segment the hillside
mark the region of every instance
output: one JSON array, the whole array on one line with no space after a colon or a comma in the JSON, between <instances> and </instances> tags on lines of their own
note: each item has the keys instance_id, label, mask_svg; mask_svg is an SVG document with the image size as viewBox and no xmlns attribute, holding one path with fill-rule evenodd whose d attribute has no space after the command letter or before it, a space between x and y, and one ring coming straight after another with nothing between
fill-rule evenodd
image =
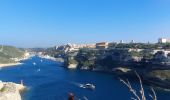
<instances>
[{"instance_id":1,"label":"hillside","mask_svg":"<svg viewBox=\"0 0 170 100\"><path fill-rule=\"evenodd\" d=\"M24 55L24 51L21 50L15 47L11 46L4 46L0 45L0 63L3 64L10 63L14 63L15 61L10 58L20 58Z\"/></svg>"}]
</instances>

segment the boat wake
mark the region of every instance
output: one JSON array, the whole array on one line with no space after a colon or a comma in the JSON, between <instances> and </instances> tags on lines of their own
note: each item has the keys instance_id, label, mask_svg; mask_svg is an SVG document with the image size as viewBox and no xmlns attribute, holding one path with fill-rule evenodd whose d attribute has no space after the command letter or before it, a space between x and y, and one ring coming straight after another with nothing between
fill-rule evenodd
<instances>
[{"instance_id":1,"label":"boat wake","mask_svg":"<svg viewBox=\"0 0 170 100\"><path fill-rule=\"evenodd\" d=\"M78 87L83 88L83 85L85 85L80 83L74 82L72 82L70 83Z\"/></svg>"},{"instance_id":2,"label":"boat wake","mask_svg":"<svg viewBox=\"0 0 170 100\"><path fill-rule=\"evenodd\" d=\"M40 67L38 70L37 68L37 72L40 72L41 71Z\"/></svg>"},{"instance_id":3,"label":"boat wake","mask_svg":"<svg viewBox=\"0 0 170 100\"><path fill-rule=\"evenodd\" d=\"M93 90L95 90L95 85L89 83L83 84L74 82L70 82L73 84L81 88Z\"/></svg>"}]
</instances>

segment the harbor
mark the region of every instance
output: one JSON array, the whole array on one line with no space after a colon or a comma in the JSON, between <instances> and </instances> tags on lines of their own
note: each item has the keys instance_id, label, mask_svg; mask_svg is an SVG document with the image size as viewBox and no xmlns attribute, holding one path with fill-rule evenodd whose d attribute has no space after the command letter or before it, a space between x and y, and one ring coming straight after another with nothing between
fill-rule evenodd
<instances>
[{"instance_id":1,"label":"harbor","mask_svg":"<svg viewBox=\"0 0 170 100\"><path fill-rule=\"evenodd\" d=\"M21 80L23 80L25 86L27 86L28 90L21 93L22 99L23 100L67 100L68 98L68 94L70 93L74 93L75 97L81 99L81 100L85 100L84 98L86 98L86 100L104 100L104 99L109 100L117 99L118 100L130 100L131 93L130 95L128 88L122 84L119 80L115 78L113 74L109 74L96 72L77 70L69 70L65 68L61 67L61 62L57 62L52 60L41 58L37 56L36 56L21 62L24 64L13 67L10 67L4 68L0 70L0 77L2 81L7 82L7 81L11 82L20 83ZM162 91L160 90L156 90L156 91L158 98L160 98L164 100L169 100L170 97L169 92ZM36 65L32 65L35 61ZM133 86L136 83L132 83ZM147 85L145 88L146 88L147 91ZM120 96L120 95L124 95L125 96ZM40 61L43 60L43 62Z\"/></svg>"}]
</instances>

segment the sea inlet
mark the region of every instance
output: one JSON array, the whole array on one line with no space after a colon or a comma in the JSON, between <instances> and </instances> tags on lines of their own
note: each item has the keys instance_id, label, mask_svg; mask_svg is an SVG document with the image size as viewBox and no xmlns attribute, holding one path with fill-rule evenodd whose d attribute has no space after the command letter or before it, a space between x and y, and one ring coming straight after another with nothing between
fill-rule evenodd
<instances>
[{"instance_id":1,"label":"sea inlet","mask_svg":"<svg viewBox=\"0 0 170 100\"><path fill-rule=\"evenodd\" d=\"M20 65L6 68L2 68L0 71L0 80L5 81L19 83L22 79L24 84L25 85L29 88L28 89L22 93L22 96L23 100L68 100L68 94L70 93L74 93L74 94L77 99L86 100L130 100L133 95L129 92L128 88L123 84L116 78L115 78L114 74L109 74L105 73L88 71L76 70L69 70L63 67L61 67L61 63L59 62L41 58L37 56L35 56L31 58L22 62L24 64ZM157 89L156 90L158 100L170 100L170 92L164 91ZM82 84L87 84L85 83L90 83L95 85L97 87L93 90L87 89L81 87ZM138 90L139 88L138 83L132 80L131 82L134 87ZM146 94L148 94L149 90L149 86L145 86ZM148 100L150 100L149 97L148 95Z\"/></svg>"}]
</instances>

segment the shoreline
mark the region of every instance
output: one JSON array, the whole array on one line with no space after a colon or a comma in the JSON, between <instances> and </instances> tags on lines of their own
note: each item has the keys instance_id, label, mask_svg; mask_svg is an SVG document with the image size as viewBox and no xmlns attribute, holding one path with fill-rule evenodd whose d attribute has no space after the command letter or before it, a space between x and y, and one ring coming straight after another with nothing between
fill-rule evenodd
<instances>
[{"instance_id":1,"label":"shoreline","mask_svg":"<svg viewBox=\"0 0 170 100\"><path fill-rule=\"evenodd\" d=\"M51 60L53 61L64 62L64 59L60 58L56 58L48 55L44 56L46 55L38 55L38 57Z\"/></svg>"},{"instance_id":2,"label":"shoreline","mask_svg":"<svg viewBox=\"0 0 170 100\"><path fill-rule=\"evenodd\" d=\"M24 64L19 62L18 62L16 63L12 63L4 64L0 64L0 68L9 67L20 65Z\"/></svg>"},{"instance_id":3,"label":"shoreline","mask_svg":"<svg viewBox=\"0 0 170 100\"><path fill-rule=\"evenodd\" d=\"M19 65L20 65L24 64L19 61L22 61L27 60L33 56L29 56L24 58L18 59L20 60L15 63L11 63L1 64L0 62L0 68L11 67Z\"/></svg>"}]
</instances>

